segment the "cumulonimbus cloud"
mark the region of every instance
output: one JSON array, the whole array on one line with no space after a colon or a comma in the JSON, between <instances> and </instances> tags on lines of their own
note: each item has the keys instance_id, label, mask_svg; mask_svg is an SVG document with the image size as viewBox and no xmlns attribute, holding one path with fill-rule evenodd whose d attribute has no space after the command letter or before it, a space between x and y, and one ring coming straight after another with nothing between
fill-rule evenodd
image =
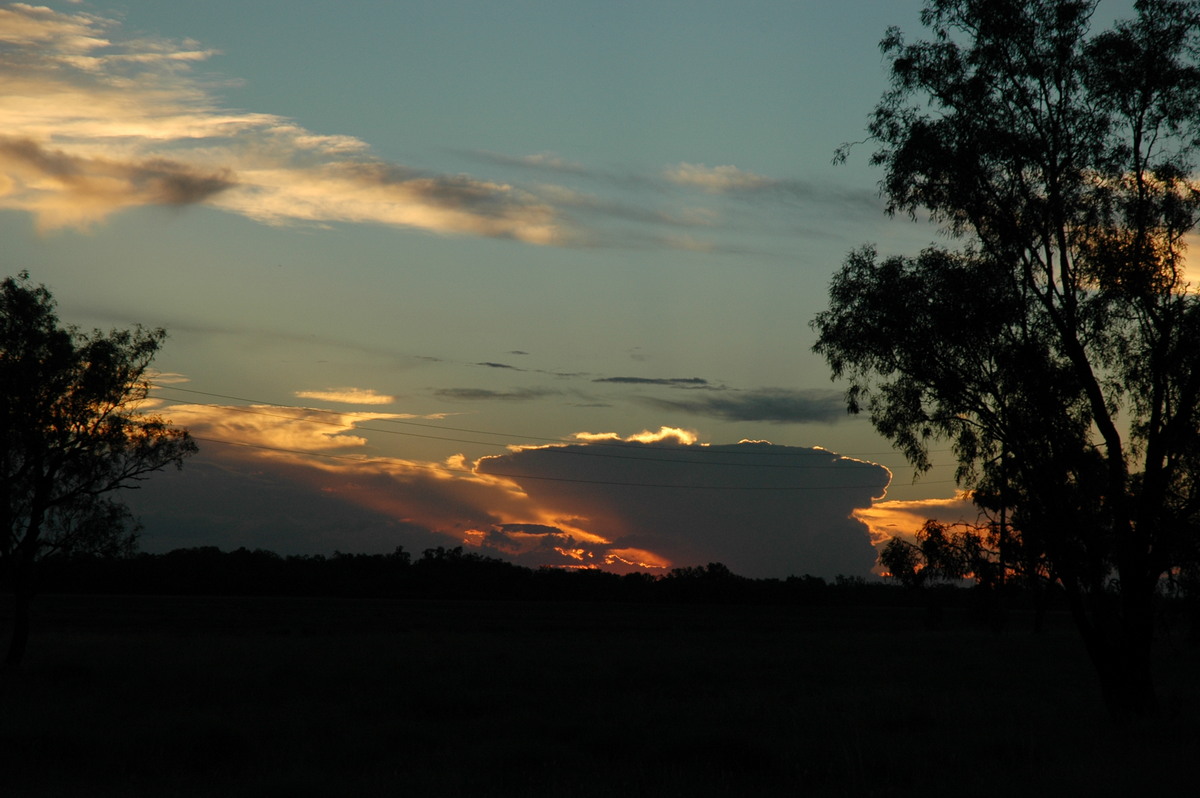
<instances>
[{"instance_id":1,"label":"cumulonimbus cloud","mask_svg":"<svg viewBox=\"0 0 1200 798\"><path fill-rule=\"evenodd\" d=\"M777 577L805 573L829 577L840 574L866 575L877 559L866 524L852 516L883 496L891 476L886 468L817 448L778 446L760 441L706 446L687 430L668 428L624 436L613 433L578 433L578 442L525 448L471 462L459 454L438 463L382 456L374 436L376 425L404 415L366 411L340 413L300 408L178 405L160 409L198 438L201 450L187 471L201 476L165 475L150 482L130 500L146 524L146 544L159 550L206 541L174 537L184 528L199 533L204 518L209 518L209 543L270 547L282 553L311 553L367 547L388 552L400 544L413 551L431 545L464 545L529 566L583 567L660 572L671 567L720 562L746 576Z\"/></svg>"},{"instance_id":2,"label":"cumulonimbus cloud","mask_svg":"<svg viewBox=\"0 0 1200 798\"><path fill-rule=\"evenodd\" d=\"M759 577L806 573L830 576L840 573L865 573L873 566L876 556L864 524L850 516L855 509L869 507L873 498L882 497L892 475L877 464L841 457L824 449L780 446L757 440L727 445L701 445L675 435L644 442L592 435L586 443L528 448L478 461L477 472L515 481L540 509L550 526L582 528L607 541L601 546L577 544L587 561L612 567L628 561L613 552L652 554L660 564L688 565L719 561L741 574Z\"/></svg>"}]
</instances>

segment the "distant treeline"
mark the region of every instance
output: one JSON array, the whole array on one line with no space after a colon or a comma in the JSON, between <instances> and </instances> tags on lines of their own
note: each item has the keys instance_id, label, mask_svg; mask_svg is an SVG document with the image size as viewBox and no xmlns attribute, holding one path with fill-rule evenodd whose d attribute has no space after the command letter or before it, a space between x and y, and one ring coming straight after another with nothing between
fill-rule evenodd
<instances>
[{"instance_id":1,"label":"distant treeline","mask_svg":"<svg viewBox=\"0 0 1200 798\"><path fill-rule=\"evenodd\" d=\"M79 555L44 558L38 569L38 593L346 597L623 601L836 604L900 604L928 602L928 590L920 596L896 584L840 576L832 581L808 575L776 579L755 579L739 576L720 563L673 569L664 574L632 573L622 575L595 569L529 568L459 548L429 548L415 561L402 547L389 554L279 555L268 550L240 548L226 553L216 547L197 547L160 554L140 553L119 559ZM946 605L968 606L979 598L969 589L950 588L939 591Z\"/></svg>"}]
</instances>

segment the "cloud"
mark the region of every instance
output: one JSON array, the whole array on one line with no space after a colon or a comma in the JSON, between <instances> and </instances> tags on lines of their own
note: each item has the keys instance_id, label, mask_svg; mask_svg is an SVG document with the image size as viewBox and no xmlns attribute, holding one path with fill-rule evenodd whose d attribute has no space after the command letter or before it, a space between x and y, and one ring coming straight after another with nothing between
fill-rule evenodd
<instances>
[{"instance_id":1,"label":"cloud","mask_svg":"<svg viewBox=\"0 0 1200 798\"><path fill-rule=\"evenodd\" d=\"M474 365L497 369L506 369L520 371L525 370L508 364L493 362L479 362L474 364Z\"/></svg>"},{"instance_id":2,"label":"cloud","mask_svg":"<svg viewBox=\"0 0 1200 798\"><path fill-rule=\"evenodd\" d=\"M269 224L282 225L297 222L369 222L422 229L440 233L470 234L484 237L509 238L533 244L566 244L567 233L560 228L554 209L512 186L476 180L465 176L424 176L387 163L367 161L336 161L311 167L282 160L240 169L238 190L228 192L211 204Z\"/></svg>"},{"instance_id":3,"label":"cloud","mask_svg":"<svg viewBox=\"0 0 1200 798\"><path fill-rule=\"evenodd\" d=\"M709 167L702 164L681 163L663 170L663 178L676 186L698 189L708 194L730 195L747 200L769 200L790 205L798 203L820 203L824 205L837 205L851 211L876 217L884 210L877 193L864 190L848 190L843 187L818 184L796 179L776 179L743 170L731 165Z\"/></svg>"},{"instance_id":4,"label":"cloud","mask_svg":"<svg viewBox=\"0 0 1200 798\"><path fill-rule=\"evenodd\" d=\"M371 405L379 405L392 404L396 402L396 397L377 393L375 390L350 387L329 389L322 391L298 391L294 394L297 398L308 399L348 404Z\"/></svg>"},{"instance_id":5,"label":"cloud","mask_svg":"<svg viewBox=\"0 0 1200 798\"><path fill-rule=\"evenodd\" d=\"M228 406L189 404L180 404L170 407L167 413L174 424L187 428L196 438L230 442L245 447L256 447L260 457L292 458L296 453L333 453L365 446L367 439L354 433L358 425L378 420L412 418L409 414L370 413L358 412L340 413L323 410L270 405Z\"/></svg>"},{"instance_id":6,"label":"cloud","mask_svg":"<svg viewBox=\"0 0 1200 798\"><path fill-rule=\"evenodd\" d=\"M559 394L559 392L551 389L535 388L522 388L509 391L501 391L472 388L447 388L434 390L434 395L440 398L456 401L473 401L490 400L513 401L528 401Z\"/></svg>"},{"instance_id":7,"label":"cloud","mask_svg":"<svg viewBox=\"0 0 1200 798\"><path fill-rule=\"evenodd\" d=\"M652 378L630 377L605 377L593 379L594 383L609 383L643 385L657 385L675 387L705 387L710 385L708 380L696 377L690 378Z\"/></svg>"},{"instance_id":8,"label":"cloud","mask_svg":"<svg viewBox=\"0 0 1200 798\"><path fill-rule=\"evenodd\" d=\"M517 167L578 175L590 175L591 171L582 164L565 159L553 152L545 152L518 156L489 151L476 150L465 154L477 159L501 165Z\"/></svg>"},{"instance_id":9,"label":"cloud","mask_svg":"<svg viewBox=\"0 0 1200 798\"><path fill-rule=\"evenodd\" d=\"M615 441L605 434L580 444L520 449L510 454L480 459L476 469L482 474L506 478L518 484L552 527L583 528L608 542L602 545L581 545L585 561L616 568L634 552L653 556L658 564L689 565L721 561L737 573L757 577L809 573L830 576L840 573L865 574L876 560L865 525L851 517L853 510L870 506L872 498L883 494L891 474L880 465L841 457L829 451L745 441L728 445L685 443L672 432L651 442Z\"/></svg>"},{"instance_id":10,"label":"cloud","mask_svg":"<svg viewBox=\"0 0 1200 798\"><path fill-rule=\"evenodd\" d=\"M853 516L868 526L873 541L878 544L886 543L891 537L899 537L911 540L927 520L935 520L949 524L965 521L973 524L979 519L980 511L972 502L968 493L959 491L955 497L917 500L886 500L874 502L868 507L856 509Z\"/></svg>"},{"instance_id":11,"label":"cloud","mask_svg":"<svg viewBox=\"0 0 1200 798\"><path fill-rule=\"evenodd\" d=\"M144 205L179 206L202 203L233 187L234 179L228 170L212 171L194 167L181 162L159 157L121 161L103 157L85 157L45 148L32 140L0 136L0 206L31 211L37 217L39 230L46 231L66 227L84 228L123 208Z\"/></svg>"},{"instance_id":12,"label":"cloud","mask_svg":"<svg viewBox=\"0 0 1200 798\"><path fill-rule=\"evenodd\" d=\"M709 167L702 164L692 164L684 162L664 170L662 175L669 181L678 185L699 188L710 193L722 193L736 191L758 190L775 185L776 181L754 173L742 170L732 165Z\"/></svg>"},{"instance_id":13,"label":"cloud","mask_svg":"<svg viewBox=\"0 0 1200 798\"><path fill-rule=\"evenodd\" d=\"M839 192L767 177L735 167L682 163L652 175L597 170L552 152L518 155L474 151L468 154L494 171L557 181L522 184L464 174L443 174L385 161L373 155L369 144L353 136L316 133L280 115L227 108L219 99L220 88L234 84L202 69L218 52L193 41L129 34L116 19L89 13L69 13L17 2L0 7L0 82L0 130L6 138L0 161L0 208L31 214L41 232L69 228L86 231L128 207L205 205L270 225L376 224L441 234L506 239L537 245L685 251L715 254L778 257L782 254L689 234L700 228L718 239L740 227L711 206L714 194L773 201L841 201Z\"/></svg>"},{"instance_id":14,"label":"cloud","mask_svg":"<svg viewBox=\"0 0 1200 798\"><path fill-rule=\"evenodd\" d=\"M535 244L568 244L570 237L554 209L531 194L509 185L460 175L429 174L371 158L367 144L351 136L315 134L280 116L223 109L211 93L214 82L192 72L194 66L215 54L193 42L123 36L116 21L85 13L69 14L21 3L0 8L0 40L7 46L0 58L0 78L6 85L0 100L0 207L31 213L42 231L66 227L86 229L128 206L206 204L269 224L379 223L442 233L514 239Z\"/></svg>"},{"instance_id":15,"label":"cloud","mask_svg":"<svg viewBox=\"0 0 1200 798\"><path fill-rule=\"evenodd\" d=\"M775 388L765 388L756 390L724 392L718 395L707 395L686 399L668 399L653 397L641 397L642 402L660 408L734 421L763 421L775 423L833 423L847 417L843 395L839 392L823 390L794 390Z\"/></svg>"},{"instance_id":16,"label":"cloud","mask_svg":"<svg viewBox=\"0 0 1200 798\"><path fill-rule=\"evenodd\" d=\"M579 443L519 449L472 463L459 454L438 463L379 456L370 422L394 418L395 413L339 413L298 408L179 405L167 414L198 438L202 451L179 473L157 475L129 498L146 525L145 545L152 550L203 544L270 548L282 554L342 551L389 551L399 544L414 552L435 545L464 545L529 566L598 567L623 571L723 562L739 574L762 577L807 573L824 576L868 573L876 560L867 525L853 516L883 495L891 476L886 468L817 448L777 446L757 440L725 445L702 445L691 431L669 427L622 437L614 433L578 433Z\"/></svg>"},{"instance_id":17,"label":"cloud","mask_svg":"<svg viewBox=\"0 0 1200 798\"><path fill-rule=\"evenodd\" d=\"M128 498L146 524L146 546L158 550L203 543L268 547L281 553L327 553L333 550L390 551L400 544L415 552L432 545L459 545L469 540L468 530L490 528L515 516L528 517L522 492L506 480L476 474L460 456L438 463L380 456L367 437L374 432L369 422L414 416L371 412L339 413L311 409L268 406L176 405L164 414L177 424L188 428L201 448L180 474L159 474Z\"/></svg>"},{"instance_id":18,"label":"cloud","mask_svg":"<svg viewBox=\"0 0 1200 798\"><path fill-rule=\"evenodd\" d=\"M146 376L149 381L156 386L169 386L189 383L192 379L186 375L175 372L164 372L153 368L147 370Z\"/></svg>"}]
</instances>

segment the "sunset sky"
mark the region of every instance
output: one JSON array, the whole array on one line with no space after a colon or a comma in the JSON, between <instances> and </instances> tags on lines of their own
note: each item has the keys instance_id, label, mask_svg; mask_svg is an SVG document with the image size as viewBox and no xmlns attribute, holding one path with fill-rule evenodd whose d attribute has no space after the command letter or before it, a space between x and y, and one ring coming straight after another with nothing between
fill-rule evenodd
<instances>
[{"instance_id":1,"label":"sunset sky","mask_svg":"<svg viewBox=\"0 0 1200 798\"><path fill-rule=\"evenodd\" d=\"M0 3L0 272L25 270L55 293L63 321L90 327L165 326L170 336L156 364L156 409L193 431L202 449L181 472L158 476L127 498L143 519L145 551L202 545L262 547L282 553L372 552L460 545L525 564L659 569L718 561L747 576L867 574L876 560L869 532L913 531L927 515L958 518L951 454L942 449L921 481L863 417L849 417L808 327L847 251L871 242L887 253L913 253L938 238L931 226L884 215L865 144L842 166L831 163L838 145L862 138L867 116L887 82L877 43L890 24L919 36L919 0L748 0L744 2L265 1Z\"/></svg>"}]
</instances>

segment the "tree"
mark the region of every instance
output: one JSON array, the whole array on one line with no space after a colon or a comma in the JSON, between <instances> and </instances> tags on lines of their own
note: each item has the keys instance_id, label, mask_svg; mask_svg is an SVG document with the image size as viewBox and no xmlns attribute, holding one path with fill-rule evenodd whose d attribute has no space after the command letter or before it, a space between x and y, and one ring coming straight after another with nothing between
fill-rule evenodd
<instances>
[{"instance_id":1,"label":"tree","mask_svg":"<svg viewBox=\"0 0 1200 798\"><path fill-rule=\"evenodd\" d=\"M1200 219L1200 188L1192 177L1200 130L1200 4L1191 0L1138 0L1133 17L1097 34L1090 27L1097 0L927 0L921 19L933 38L910 44L893 28L880 44L890 63L891 83L867 126L889 213L925 214L962 245L957 252L934 246L914 258L880 258L868 247L852 254L833 282L829 308L813 320L817 343L836 376L849 377L849 409L868 409L877 428L895 442L919 472L929 468L928 443L949 438L959 463L958 478L984 506L1012 508L1005 527L1021 541L1022 555L1061 583L1097 672L1106 704L1117 719L1150 714L1157 708L1150 665L1156 591L1165 575L1196 565L1200 504L1200 299L1185 277L1185 239Z\"/></svg>"},{"instance_id":2,"label":"tree","mask_svg":"<svg viewBox=\"0 0 1200 798\"><path fill-rule=\"evenodd\" d=\"M11 639L4 665L7 670L20 664L28 642L30 602L35 589L35 565L44 554L82 552L115 554L131 550L136 532L130 528L130 512L110 494L119 489L132 488L149 474L172 464L178 467L197 448L185 430L174 428L160 416L138 412L150 389L146 373L166 334L163 330L132 329L84 334L74 327L60 325L51 293L42 285L31 285L27 272L0 282L0 581L14 596L14 619Z\"/></svg>"}]
</instances>

